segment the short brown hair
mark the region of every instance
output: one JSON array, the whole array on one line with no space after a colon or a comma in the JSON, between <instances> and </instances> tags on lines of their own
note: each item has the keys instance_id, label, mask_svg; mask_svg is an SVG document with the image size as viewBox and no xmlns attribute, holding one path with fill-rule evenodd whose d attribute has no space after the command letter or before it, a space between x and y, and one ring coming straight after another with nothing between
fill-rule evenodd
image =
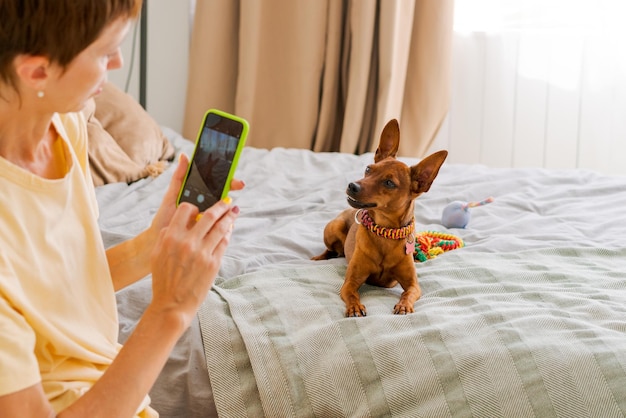
<instances>
[{"instance_id":1,"label":"short brown hair","mask_svg":"<svg viewBox=\"0 0 626 418\"><path fill-rule=\"evenodd\" d=\"M79 53L96 40L106 26L121 17L137 18L143 0L0 0L0 80L16 89L15 73L12 64L15 57L22 54L45 56L53 62L65 69Z\"/></svg>"}]
</instances>

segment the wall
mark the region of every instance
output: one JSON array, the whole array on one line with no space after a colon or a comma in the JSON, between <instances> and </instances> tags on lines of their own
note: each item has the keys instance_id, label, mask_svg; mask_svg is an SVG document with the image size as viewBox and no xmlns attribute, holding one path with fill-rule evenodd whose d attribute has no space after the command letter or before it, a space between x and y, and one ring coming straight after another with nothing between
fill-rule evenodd
<instances>
[{"instance_id":1,"label":"wall","mask_svg":"<svg viewBox=\"0 0 626 418\"><path fill-rule=\"evenodd\" d=\"M147 7L148 48L147 52L146 109L160 124L170 127L180 132L182 128L186 90L188 51L190 32L190 9L194 0L144 0ZM122 45L122 51L126 62L122 69L110 72L108 79L124 90L128 84L127 92L137 99L139 98L139 29L133 38L135 28L133 27ZM133 62L133 39L135 43L134 60Z\"/></svg>"}]
</instances>

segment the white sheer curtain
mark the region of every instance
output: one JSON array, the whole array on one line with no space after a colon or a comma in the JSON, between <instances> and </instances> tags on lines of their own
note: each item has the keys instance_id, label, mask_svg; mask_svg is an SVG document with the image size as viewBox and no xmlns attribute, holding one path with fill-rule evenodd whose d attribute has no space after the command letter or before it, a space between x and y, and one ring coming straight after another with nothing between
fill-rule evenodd
<instances>
[{"instance_id":1,"label":"white sheer curtain","mask_svg":"<svg viewBox=\"0 0 626 418\"><path fill-rule=\"evenodd\" d=\"M626 173L626 21L626 0L455 0L453 58L453 78L451 108L446 122L432 149L446 147L451 151L450 159L462 162L479 162L494 166L540 166L554 168L591 168L613 173Z\"/></svg>"}]
</instances>

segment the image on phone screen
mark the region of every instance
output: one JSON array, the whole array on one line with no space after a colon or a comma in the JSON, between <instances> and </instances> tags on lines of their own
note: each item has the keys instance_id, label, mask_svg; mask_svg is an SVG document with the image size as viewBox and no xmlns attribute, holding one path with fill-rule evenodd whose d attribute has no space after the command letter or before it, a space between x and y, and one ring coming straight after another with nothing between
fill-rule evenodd
<instances>
[{"instance_id":1,"label":"image on phone screen","mask_svg":"<svg viewBox=\"0 0 626 418\"><path fill-rule=\"evenodd\" d=\"M184 186L180 195L179 202L189 202L195 204L202 212L221 199L225 189L229 190L226 183L229 177L229 173L233 164L242 134L243 126L240 122L211 113L207 113L194 153Z\"/></svg>"}]
</instances>

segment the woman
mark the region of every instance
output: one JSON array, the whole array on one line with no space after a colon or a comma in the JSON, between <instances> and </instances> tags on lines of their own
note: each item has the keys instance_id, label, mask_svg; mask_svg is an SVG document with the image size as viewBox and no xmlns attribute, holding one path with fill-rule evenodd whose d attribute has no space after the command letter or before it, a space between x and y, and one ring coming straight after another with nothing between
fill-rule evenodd
<instances>
[{"instance_id":1,"label":"woman","mask_svg":"<svg viewBox=\"0 0 626 418\"><path fill-rule=\"evenodd\" d=\"M0 415L26 417L60 416L101 417L158 416L150 407L147 395L178 338L186 330L212 285L239 209L223 200L199 216L197 208L187 204L174 204L189 160L182 156L161 206L148 229L133 239L107 250L103 247L97 224L98 209L87 163L86 127L80 111L87 101L101 90L108 70L121 67L120 45L141 6L141 0L0 0L0 213ZM153 299L124 347L118 345L115 291L136 281L152 272ZM244 187L239 181L232 188Z\"/></svg>"}]
</instances>

